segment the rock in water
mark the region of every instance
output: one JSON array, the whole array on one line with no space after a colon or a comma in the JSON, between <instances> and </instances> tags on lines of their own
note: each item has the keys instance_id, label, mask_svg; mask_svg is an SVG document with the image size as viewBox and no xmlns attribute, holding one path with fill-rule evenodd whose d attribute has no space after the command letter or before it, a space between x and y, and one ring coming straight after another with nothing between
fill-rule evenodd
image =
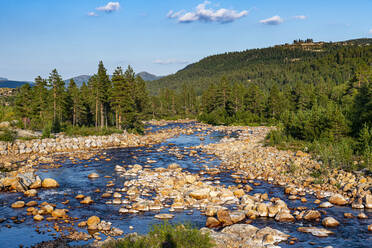
<instances>
[{"instance_id":1,"label":"rock in water","mask_svg":"<svg viewBox=\"0 0 372 248\"><path fill-rule=\"evenodd\" d=\"M339 194L336 194L334 195L329 198L329 202L333 204L342 206L347 204L348 202L343 196Z\"/></svg>"},{"instance_id":2,"label":"rock in water","mask_svg":"<svg viewBox=\"0 0 372 248\"><path fill-rule=\"evenodd\" d=\"M16 201L18 202L14 202L11 206L13 208L23 208L25 206L25 202L23 201Z\"/></svg>"},{"instance_id":3,"label":"rock in water","mask_svg":"<svg viewBox=\"0 0 372 248\"><path fill-rule=\"evenodd\" d=\"M228 210L221 209L217 211L217 218L220 223L222 223L223 226L228 226L233 224L233 222L232 221Z\"/></svg>"},{"instance_id":4,"label":"rock in water","mask_svg":"<svg viewBox=\"0 0 372 248\"><path fill-rule=\"evenodd\" d=\"M99 217L95 216L90 216L92 217L89 217L86 224L87 224L89 230L96 230L98 227L98 225L101 221Z\"/></svg>"},{"instance_id":5,"label":"rock in water","mask_svg":"<svg viewBox=\"0 0 372 248\"><path fill-rule=\"evenodd\" d=\"M323 226L328 227L335 227L339 225L340 224L337 220L332 217L327 217L323 219L322 222Z\"/></svg>"},{"instance_id":6,"label":"rock in water","mask_svg":"<svg viewBox=\"0 0 372 248\"><path fill-rule=\"evenodd\" d=\"M88 175L89 180L90 179L94 179L99 178L99 174L95 173L92 173Z\"/></svg>"},{"instance_id":7,"label":"rock in water","mask_svg":"<svg viewBox=\"0 0 372 248\"><path fill-rule=\"evenodd\" d=\"M323 228L311 227L300 227L296 229L298 230L297 231L308 233L310 233L315 236L320 237L327 237L331 234L333 234L333 232Z\"/></svg>"},{"instance_id":8,"label":"rock in water","mask_svg":"<svg viewBox=\"0 0 372 248\"><path fill-rule=\"evenodd\" d=\"M206 221L206 226L209 228L214 228L220 226L221 224L216 218L212 217L208 217Z\"/></svg>"},{"instance_id":9,"label":"rock in water","mask_svg":"<svg viewBox=\"0 0 372 248\"><path fill-rule=\"evenodd\" d=\"M42 182L42 187L45 188L54 188L59 187L59 185L57 181L51 178L45 178Z\"/></svg>"},{"instance_id":10,"label":"rock in water","mask_svg":"<svg viewBox=\"0 0 372 248\"><path fill-rule=\"evenodd\" d=\"M175 216L171 214L158 214L154 216L155 218L160 219L171 219Z\"/></svg>"}]
</instances>

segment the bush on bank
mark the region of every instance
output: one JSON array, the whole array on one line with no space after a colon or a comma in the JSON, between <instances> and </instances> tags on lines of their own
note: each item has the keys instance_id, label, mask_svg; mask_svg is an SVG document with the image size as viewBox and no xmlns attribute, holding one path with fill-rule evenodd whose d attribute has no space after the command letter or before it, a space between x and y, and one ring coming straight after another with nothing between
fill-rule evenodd
<instances>
[{"instance_id":1,"label":"bush on bank","mask_svg":"<svg viewBox=\"0 0 372 248\"><path fill-rule=\"evenodd\" d=\"M158 224L153 226L148 234L143 236L128 236L122 239L110 242L103 247L106 248L209 248L213 247L212 241L208 234L202 234L198 229L194 228L190 225L184 225L180 224L174 225L165 222L162 224Z\"/></svg>"}]
</instances>

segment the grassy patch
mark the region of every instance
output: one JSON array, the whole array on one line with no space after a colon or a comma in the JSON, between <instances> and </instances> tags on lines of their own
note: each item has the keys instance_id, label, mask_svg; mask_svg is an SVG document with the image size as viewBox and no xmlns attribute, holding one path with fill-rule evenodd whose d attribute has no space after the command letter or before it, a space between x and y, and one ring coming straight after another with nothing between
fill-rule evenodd
<instances>
[{"instance_id":1,"label":"grassy patch","mask_svg":"<svg viewBox=\"0 0 372 248\"><path fill-rule=\"evenodd\" d=\"M324 166L321 171L315 171L313 177L318 178L326 172L328 168L340 168L349 171L358 170L363 168L372 169L368 154L363 156L358 155L357 151L358 143L353 139L349 137L343 137L338 139L337 141L333 140L322 139L311 141L307 141L295 139L289 135L287 135L281 130L273 130L266 136L265 144L269 146L274 146L282 150L305 150L311 153L314 158L322 161ZM359 161L359 163L355 163L354 161Z\"/></svg>"},{"instance_id":2,"label":"grassy patch","mask_svg":"<svg viewBox=\"0 0 372 248\"><path fill-rule=\"evenodd\" d=\"M79 136L89 136L94 135L99 136L110 135L116 133L121 133L124 131L114 128L106 128L100 129L102 128L88 127L77 127L69 126L65 128L64 133L67 136L72 136L70 137Z\"/></svg>"},{"instance_id":3,"label":"grassy patch","mask_svg":"<svg viewBox=\"0 0 372 248\"><path fill-rule=\"evenodd\" d=\"M5 130L0 130L0 141L10 142L14 142L16 138L16 132L8 129L3 129Z\"/></svg>"},{"instance_id":4,"label":"grassy patch","mask_svg":"<svg viewBox=\"0 0 372 248\"><path fill-rule=\"evenodd\" d=\"M210 248L214 246L210 238L207 234L202 234L199 230L194 228L189 225L172 225L166 222L162 224L152 226L151 231L147 235L141 236L128 236L122 239L108 243L103 248Z\"/></svg>"}]
</instances>

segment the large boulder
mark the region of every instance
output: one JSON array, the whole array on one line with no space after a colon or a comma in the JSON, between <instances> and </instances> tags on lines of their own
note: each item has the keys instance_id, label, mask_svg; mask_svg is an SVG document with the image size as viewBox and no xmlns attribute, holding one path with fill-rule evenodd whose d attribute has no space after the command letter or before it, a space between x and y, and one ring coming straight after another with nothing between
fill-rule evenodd
<instances>
[{"instance_id":1,"label":"large boulder","mask_svg":"<svg viewBox=\"0 0 372 248\"><path fill-rule=\"evenodd\" d=\"M212 217L208 217L206 221L206 227L210 228L214 228L220 226L221 224L216 218Z\"/></svg>"},{"instance_id":2,"label":"large boulder","mask_svg":"<svg viewBox=\"0 0 372 248\"><path fill-rule=\"evenodd\" d=\"M365 208L372 209L372 195L368 194L364 197L364 200Z\"/></svg>"},{"instance_id":3,"label":"large boulder","mask_svg":"<svg viewBox=\"0 0 372 248\"><path fill-rule=\"evenodd\" d=\"M334 195L329 198L329 202L335 205L337 205L342 206L347 204L348 202L343 196L339 194L336 194Z\"/></svg>"},{"instance_id":4,"label":"large boulder","mask_svg":"<svg viewBox=\"0 0 372 248\"><path fill-rule=\"evenodd\" d=\"M303 219L310 221L313 220L319 219L321 216L320 212L316 210L310 210L306 211L303 217Z\"/></svg>"},{"instance_id":5,"label":"large boulder","mask_svg":"<svg viewBox=\"0 0 372 248\"><path fill-rule=\"evenodd\" d=\"M94 230L98 229L98 225L101 221L99 217L95 216L90 216L92 217L89 217L86 223L88 227L89 230Z\"/></svg>"},{"instance_id":6,"label":"large boulder","mask_svg":"<svg viewBox=\"0 0 372 248\"><path fill-rule=\"evenodd\" d=\"M220 223L224 226L228 226L233 224L233 220L232 222L231 217L229 211L224 209L221 209L217 211L217 218Z\"/></svg>"},{"instance_id":7,"label":"large boulder","mask_svg":"<svg viewBox=\"0 0 372 248\"><path fill-rule=\"evenodd\" d=\"M290 214L290 212L286 210L282 210L275 216L275 220L279 222L294 222L295 220L294 216Z\"/></svg>"},{"instance_id":8,"label":"large boulder","mask_svg":"<svg viewBox=\"0 0 372 248\"><path fill-rule=\"evenodd\" d=\"M328 227L335 227L339 225L340 224L337 220L332 217L327 217L323 219L322 222L323 226Z\"/></svg>"},{"instance_id":9,"label":"large boulder","mask_svg":"<svg viewBox=\"0 0 372 248\"><path fill-rule=\"evenodd\" d=\"M198 189L191 192L190 192L189 196L193 198L198 200L205 199L209 197L210 189L206 188L202 189Z\"/></svg>"}]
</instances>

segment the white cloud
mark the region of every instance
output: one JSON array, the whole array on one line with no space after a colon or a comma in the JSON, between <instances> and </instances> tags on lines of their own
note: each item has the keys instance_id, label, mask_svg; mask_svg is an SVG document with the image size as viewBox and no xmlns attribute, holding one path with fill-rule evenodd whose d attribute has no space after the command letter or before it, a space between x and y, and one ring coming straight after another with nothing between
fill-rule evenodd
<instances>
[{"instance_id":1,"label":"white cloud","mask_svg":"<svg viewBox=\"0 0 372 248\"><path fill-rule=\"evenodd\" d=\"M185 11L183 10L176 12L172 10L168 12L167 17L171 19L177 19L179 23L189 23L197 21L208 22L212 22L227 23L232 22L247 15L249 11L245 10L238 12L232 9L228 9L222 8L215 10L211 8L205 7L211 2L205 1L204 3L197 5L196 9L192 12L188 12L184 13Z\"/></svg>"},{"instance_id":2,"label":"white cloud","mask_svg":"<svg viewBox=\"0 0 372 248\"><path fill-rule=\"evenodd\" d=\"M172 10L170 10L167 15L167 19L168 18L172 19L180 17L185 11L183 10L176 12L175 12Z\"/></svg>"},{"instance_id":3,"label":"white cloud","mask_svg":"<svg viewBox=\"0 0 372 248\"><path fill-rule=\"evenodd\" d=\"M100 11L104 11L108 13L115 12L113 11L118 11L120 7L120 3L118 2L110 2L105 5L106 6L97 7L96 10Z\"/></svg>"},{"instance_id":4,"label":"white cloud","mask_svg":"<svg viewBox=\"0 0 372 248\"><path fill-rule=\"evenodd\" d=\"M369 31L369 34L372 34L372 27Z\"/></svg>"},{"instance_id":5,"label":"white cloud","mask_svg":"<svg viewBox=\"0 0 372 248\"><path fill-rule=\"evenodd\" d=\"M88 16L93 16L91 17L98 16L95 12L90 12L89 11Z\"/></svg>"},{"instance_id":6,"label":"white cloud","mask_svg":"<svg viewBox=\"0 0 372 248\"><path fill-rule=\"evenodd\" d=\"M177 64L187 64L190 62L182 60L171 59L161 60L163 59L158 59L153 62L156 64L164 65Z\"/></svg>"},{"instance_id":7,"label":"white cloud","mask_svg":"<svg viewBox=\"0 0 372 248\"><path fill-rule=\"evenodd\" d=\"M297 15L299 16L293 16L294 19L303 20L307 19L307 16L301 15Z\"/></svg>"},{"instance_id":8,"label":"white cloud","mask_svg":"<svg viewBox=\"0 0 372 248\"><path fill-rule=\"evenodd\" d=\"M277 15L275 16L273 16L273 17L262 20L260 20L260 23L268 25L278 25L282 23L283 23L284 20L279 16Z\"/></svg>"}]
</instances>

